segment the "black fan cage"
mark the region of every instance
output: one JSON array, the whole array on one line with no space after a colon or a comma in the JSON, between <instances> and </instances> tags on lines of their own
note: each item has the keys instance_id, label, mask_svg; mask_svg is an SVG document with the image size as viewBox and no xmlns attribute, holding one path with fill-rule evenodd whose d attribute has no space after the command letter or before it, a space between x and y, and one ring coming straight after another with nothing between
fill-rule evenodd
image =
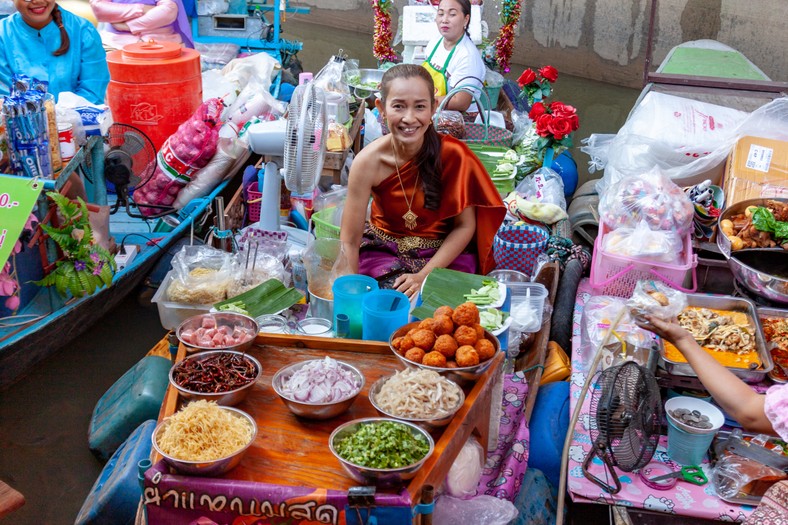
<instances>
[{"instance_id":1,"label":"black fan cage","mask_svg":"<svg viewBox=\"0 0 788 525\"><path fill-rule=\"evenodd\" d=\"M105 140L110 149L120 149L127 153L131 160L131 169L134 178L130 182L130 188L138 188L146 184L152 177L155 171L156 163L156 150L151 140L139 129L131 125L120 123L113 123L109 128Z\"/></svg>"},{"instance_id":2,"label":"black fan cage","mask_svg":"<svg viewBox=\"0 0 788 525\"><path fill-rule=\"evenodd\" d=\"M643 467L652 459L659 442L661 426L662 410L659 388L653 374L647 369L631 360L620 365L613 366L603 371L598 375L591 398L589 426L591 441L596 444L604 445L604 452L612 464L627 472Z\"/></svg>"}]
</instances>

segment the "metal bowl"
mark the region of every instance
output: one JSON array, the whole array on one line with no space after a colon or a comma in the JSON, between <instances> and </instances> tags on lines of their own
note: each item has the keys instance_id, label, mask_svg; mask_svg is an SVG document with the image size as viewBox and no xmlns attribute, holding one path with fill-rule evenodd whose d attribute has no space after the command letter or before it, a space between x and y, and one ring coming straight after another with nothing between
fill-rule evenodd
<instances>
[{"instance_id":1,"label":"metal bowl","mask_svg":"<svg viewBox=\"0 0 788 525\"><path fill-rule=\"evenodd\" d=\"M379 379L371 385L368 394L368 398L371 404L381 416L415 424L423 428L429 432L447 426L452 420L457 411L464 405L465 399L465 395L461 387L459 389L460 397L456 406L448 412L441 413L440 417L426 418L411 418L399 416L385 410L377 403L376 398L382 387L393 375L389 375Z\"/></svg>"},{"instance_id":2,"label":"metal bowl","mask_svg":"<svg viewBox=\"0 0 788 525\"><path fill-rule=\"evenodd\" d=\"M745 264L737 254L739 252L731 250L731 243L723 233L719 225L723 220L728 219L732 216L744 212L748 206L764 206L767 200L782 202L788 202L788 199L775 198L773 199L750 199L732 205L724 210L718 218L716 239L718 247L727 260L728 265L735 278L750 291L759 296L784 304L788 304L788 279L767 273L763 267L759 269L755 268L751 264ZM785 250L779 248L749 249L745 251L759 253L776 252L785 258Z\"/></svg>"},{"instance_id":3,"label":"metal bowl","mask_svg":"<svg viewBox=\"0 0 788 525\"><path fill-rule=\"evenodd\" d=\"M359 382L359 387L355 394L340 400L327 403L310 403L302 402L286 396L283 392L283 384L296 372L308 363L321 360L309 360L289 365L277 371L272 380L272 385L275 391L291 412L298 416L310 419L321 420L329 419L337 416L348 410L364 387L365 379L362 373L352 365L339 361L339 365L353 374Z\"/></svg>"},{"instance_id":4,"label":"metal bowl","mask_svg":"<svg viewBox=\"0 0 788 525\"><path fill-rule=\"evenodd\" d=\"M165 462L181 474L200 476L218 476L226 473L238 465L248 449L255 440L258 432L258 427L253 417L247 413L232 407L222 407L222 409L233 412L236 416L244 419L252 425L252 436L248 444L226 457L208 461L190 461L174 458L163 452L158 445L157 440L169 423L169 418L163 420L156 427L152 435L152 444L155 450L163 457Z\"/></svg>"},{"instance_id":5,"label":"metal bowl","mask_svg":"<svg viewBox=\"0 0 788 525\"><path fill-rule=\"evenodd\" d=\"M178 392L180 396L187 400L203 400L214 401L223 406L233 406L238 404L244 400L253 386L260 377L262 373L262 367L259 361L250 355L242 352L227 350L215 350L202 352L188 357L172 366L169 373L169 379L170 383ZM191 390L177 384L174 378L174 374L178 368L189 362L202 361L221 354L229 354L241 357L251 362L256 367L256 373L254 379L250 382L240 387L223 392L214 392L204 393Z\"/></svg>"},{"instance_id":6,"label":"metal bowl","mask_svg":"<svg viewBox=\"0 0 788 525\"><path fill-rule=\"evenodd\" d=\"M337 459L350 477L361 483L371 483L378 486L388 486L401 484L413 478L424 463L432 454L434 450L434 441L427 431L412 423L382 417L380 418L363 418L350 421L336 428L329 438L329 447L332 453ZM408 466L392 469L377 469L358 465L340 457L335 448L335 442L357 431L362 425L379 423L386 421L399 423L407 426L411 433L416 436L422 436L427 439L429 446L427 454L420 460Z\"/></svg>"},{"instance_id":7,"label":"metal bowl","mask_svg":"<svg viewBox=\"0 0 788 525\"><path fill-rule=\"evenodd\" d=\"M348 71L345 75L345 81L349 87L353 88L355 96L362 99L366 98L380 90L380 84L385 71L377 69L357 69L359 70Z\"/></svg>"},{"instance_id":8,"label":"metal bowl","mask_svg":"<svg viewBox=\"0 0 788 525\"><path fill-rule=\"evenodd\" d=\"M257 322L251 317L237 313L231 312L217 312L197 315L189 318L180 324L176 331L176 335L181 343L191 352L214 350L225 350L246 351L252 346L259 329ZM248 330L253 334L249 340L239 344L228 346L201 346L188 343L183 339L182 335L185 330L195 330L201 327L205 318L212 318L217 326L226 326L234 328L239 326Z\"/></svg>"},{"instance_id":9,"label":"metal bowl","mask_svg":"<svg viewBox=\"0 0 788 525\"><path fill-rule=\"evenodd\" d=\"M413 322L405 325L394 332L389 339L389 346L394 355L407 366L416 367L435 371L462 385L474 382L486 372L488 368L492 365L494 358L487 359L474 366L468 367L446 368L429 366L409 360L397 352L392 345L392 341L396 338L404 335L410 330L418 326L421 322ZM497 337L489 331L485 329L485 338L492 342L496 352L500 351L500 343Z\"/></svg>"}]
</instances>

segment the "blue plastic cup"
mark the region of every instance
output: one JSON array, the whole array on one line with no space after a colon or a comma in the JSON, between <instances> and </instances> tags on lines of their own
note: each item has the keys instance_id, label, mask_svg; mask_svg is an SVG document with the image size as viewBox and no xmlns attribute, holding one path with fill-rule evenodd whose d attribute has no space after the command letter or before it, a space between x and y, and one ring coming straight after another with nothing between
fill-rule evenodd
<instances>
[{"instance_id":1,"label":"blue plastic cup","mask_svg":"<svg viewBox=\"0 0 788 525\"><path fill-rule=\"evenodd\" d=\"M693 433L687 432L679 428L668 418L668 428L667 451L671 459L677 463L684 465L700 465L717 432L697 433Z\"/></svg>"},{"instance_id":2,"label":"blue plastic cup","mask_svg":"<svg viewBox=\"0 0 788 525\"><path fill-rule=\"evenodd\" d=\"M362 304L362 335L364 340L382 341L387 342L394 331L407 323L410 304L408 297L402 292L387 289L372 291L364 296Z\"/></svg>"},{"instance_id":3,"label":"blue plastic cup","mask_svg":"<svg viewBox=\"0 0 788 525\"><path fill-rule=\"evenodd\" d=\"M337 326L337 314L346 314L349 320L349 327L348 338L361 339L363 318L362 301L366 294L378 289L378 282L370 276L354 274L339 277L333 282L332 290L334 298L333 313L334 326Z\"/></svg>"}]
</instances>

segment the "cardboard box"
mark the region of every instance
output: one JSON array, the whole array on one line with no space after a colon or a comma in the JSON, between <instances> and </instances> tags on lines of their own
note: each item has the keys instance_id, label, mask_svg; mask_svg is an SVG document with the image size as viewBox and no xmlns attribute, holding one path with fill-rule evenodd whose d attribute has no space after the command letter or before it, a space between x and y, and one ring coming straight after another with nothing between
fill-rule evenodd
<instances>
[{"instance_id":1,"label":"cardboard box","mask_svg":"<svg viewBox=\"0 0 788 525\"><path fill-rule=\"evenodd\" d=\"M749 199L782 197L788 199L788 142L751 136L744 136L737 142L727 161L723 187L725 192L726 206Z\"/></svg>"}]
</instances>

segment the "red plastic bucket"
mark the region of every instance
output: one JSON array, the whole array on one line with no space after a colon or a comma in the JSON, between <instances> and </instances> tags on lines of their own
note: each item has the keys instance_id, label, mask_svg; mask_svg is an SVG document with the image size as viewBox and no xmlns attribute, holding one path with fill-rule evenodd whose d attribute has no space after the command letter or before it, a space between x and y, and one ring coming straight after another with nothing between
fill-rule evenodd
<instances>
[{"instance_id":1,"label":"red plastic bucket","mask_svg":"<svg viewBox=\"0 0 788 525\"><path fill-rule=\"evenodd\" d=\"M192 115L202 101L201 69L199 52L172 42L138 42L106 54L111 78L107 91L107 99L115 122L129 124L138 128L150 138L157 150L178 127Z\"/></svg>"}]
</instances>

